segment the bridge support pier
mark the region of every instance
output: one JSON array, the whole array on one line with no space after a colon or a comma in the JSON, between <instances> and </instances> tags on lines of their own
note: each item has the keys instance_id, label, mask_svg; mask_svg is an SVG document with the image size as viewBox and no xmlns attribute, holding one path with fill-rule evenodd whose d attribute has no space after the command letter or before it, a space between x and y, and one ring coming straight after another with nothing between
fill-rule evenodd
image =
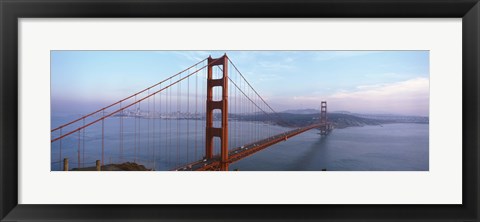
<instances>
[{"instance_id":1,"label":"bridge support pier","mask_svg":"<svg viewBox=\"0 0 480 222\"><path fill-rule=\"evenodd\" d=\"M64 171L68 171L69 169L69 163L68 158L64 158L63 163L63 169Z\"/></svg>"},{"instance_id":2,"label":"bridge support pier","mask_svg":"<svg viewBox=\"0 0 480 222\"><path fill-rule=\"evenodd\" d=\"M206 114L206 134L205 155L206 159L213 159L214 144L213 137L219 137L221 141L221 149L220 170L224 171L228 171L228 58L226 54L218 59L208 58L207 89ZM213 111L217 109L221 110L221 128L213 127ZM213 87L222 87L222 96L220 101L213 101ZM214 66L222 66L223 73L222 78L216 79L213 78L213 70Z\"/></svg>"}]
</instances>

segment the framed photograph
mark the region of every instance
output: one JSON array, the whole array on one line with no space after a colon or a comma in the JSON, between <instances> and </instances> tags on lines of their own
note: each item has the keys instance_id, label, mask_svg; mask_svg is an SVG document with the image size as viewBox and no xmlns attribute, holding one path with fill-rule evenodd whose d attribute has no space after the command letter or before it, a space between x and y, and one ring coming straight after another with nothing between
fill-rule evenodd
<instances>
[{"instance_id":1,"label":"framed photograph","mask_svg":"<svg viewBox=\"0 0 480 222\"><path fill-rule=\"evenodd\" d=\"M1 156L0 213L2 221L29 221L162 220L166 221L187 220L359 221L370 220L401 221L479 221L479 202L478 80L479 1L321 1L161 1L97 1L81 0L39 1L4 1L0 2L1 20Z\"/></svg>"}]
</instances>

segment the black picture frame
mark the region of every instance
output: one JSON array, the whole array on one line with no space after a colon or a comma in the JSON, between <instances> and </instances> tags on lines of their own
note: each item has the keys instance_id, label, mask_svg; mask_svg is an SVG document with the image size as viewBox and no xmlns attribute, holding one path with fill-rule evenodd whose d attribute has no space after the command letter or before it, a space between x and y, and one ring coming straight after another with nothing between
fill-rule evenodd
<instances>
[{"instance_id":1,"label":"black picture frame","mask_svg":"<svg viewBox=\"0 0 480 222\"><path fill-rule=\"evenodd\" d=\"M129 0L110 1L106 0L0 0L1 57L0 62L1 71L0 80L0 133L0 217L2 221L132 221L160 220L165 221L188 221L192 220L207 221L262 221L266 220L281 221L368 221L372 220L389 221L479 221L480 214L479 207L479 142L478 138L479 116L479 44L480 6L477 0L272 0L145 0L141 1ZM18 18L52 18L68 18L85 17L89 18L154 17L245 17L272 18L281 17L292 18L296 17L311 18L315 17L404 18L436 18L451 17L462 18L463 69L462 82L463 164L463 205L457 205L22 205L18 204L18 77Z\"/></svg>"}]
</instances>

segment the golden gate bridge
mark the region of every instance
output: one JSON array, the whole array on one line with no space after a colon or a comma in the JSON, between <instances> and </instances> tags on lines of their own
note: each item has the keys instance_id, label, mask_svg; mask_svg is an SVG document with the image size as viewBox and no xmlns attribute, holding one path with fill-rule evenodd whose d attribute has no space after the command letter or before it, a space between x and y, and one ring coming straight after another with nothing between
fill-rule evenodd
<instances>
[{"instance_id":1,"label":"golden gate bridge","mask_svg":"<svg viewBox=\"0 0 480 222\"><path fill-rule=\"evenodd\" d=\"M70 160L70 164L80 168L90 167L94 160L103 167L106 163L123 163L127 161L144 164L154 170L158 167L173 170L186 170L190 171L211 170L227 171L230 164L254 154L277 143L281 142L311 129L320 129L320 135L326 135L332 130L332 125L327 119L327 101L321 101L321 110L319 118L306 126L297 126L282 118L252 86L226 54L218 58L206 58L166 79L116 102L51 129L51 145L52 165L64 163L64 170L68 170L68 163L65 167L65 161Z\"/></svg>"}]
</instances>

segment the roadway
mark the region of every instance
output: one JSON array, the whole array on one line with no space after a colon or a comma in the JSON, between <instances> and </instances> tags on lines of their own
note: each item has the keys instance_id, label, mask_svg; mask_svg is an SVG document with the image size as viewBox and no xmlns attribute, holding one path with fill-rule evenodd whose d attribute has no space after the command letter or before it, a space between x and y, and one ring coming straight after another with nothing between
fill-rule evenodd
<instances>
[{"instance_id":1,"label":"roadway","mask_svg":"<svg viewBox=\"0 0 480 222\"><path fill-rule=\"evenodd\" d=\"M279 142L286 141L287 139L312 129L321 127L322 126L321 122L304 127L292 130L279 134L257 141L253 143L249 144L229 150L228 160L228 164L238 161L253 154L262 150ZM216 155L211 159L205 159L188 164L172 170L181 171L196 171L213 170L217 170L220 166L220 155Z\"/></svg>"}]
</instances>

